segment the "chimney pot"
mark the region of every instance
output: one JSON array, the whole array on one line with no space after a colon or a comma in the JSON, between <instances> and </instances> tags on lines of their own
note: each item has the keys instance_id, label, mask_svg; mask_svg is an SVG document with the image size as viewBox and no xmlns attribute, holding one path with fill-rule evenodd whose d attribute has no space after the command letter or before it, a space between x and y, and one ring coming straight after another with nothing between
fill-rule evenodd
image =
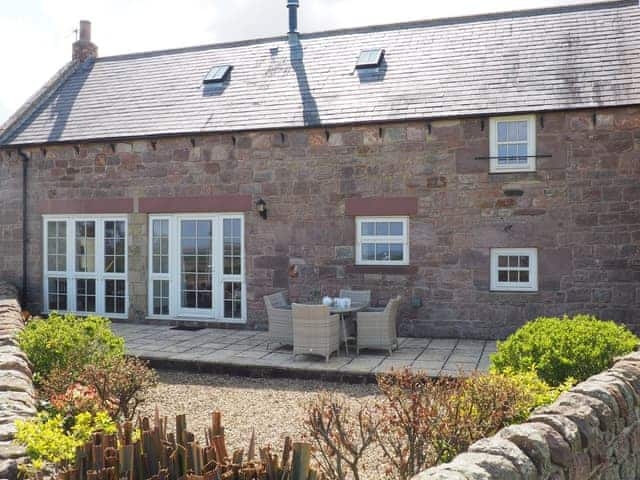
<instances>
[{"instance_id":1,"label":"chimney pot","mask_svg":"<svg viewBox=\"0 0 640 480\"><path fill-rule=\"evenodd\" d=\"M298 26L298 20L297 13L299 5L299 0L287 0L287 7L289 11L289 34L297 34Z\"/></svg>"},{"instance_id":2,"label":"chimney pot","mask_svg":"<svg viewBox=\"0 0 640 480\"><path fill-rule=\"evenodd\" d=\"M78 40L73 43L72 48L72 60L82 63L89 58L96 58L98 55L98 48L91 40L91 22L86 20L80 20Z\"/></svg>"},{"instance_id":3,"label":"chimney pot","mask_svg":"<svg viewBox=\"0 0 640 480\"><path fill-rule=\"evenodd\" d=\"M91 40L91 22L87 20L82 20L80 21L79 32L79 40L81 41L85 41L90 42Z\"/></svg>"}]
</instances>

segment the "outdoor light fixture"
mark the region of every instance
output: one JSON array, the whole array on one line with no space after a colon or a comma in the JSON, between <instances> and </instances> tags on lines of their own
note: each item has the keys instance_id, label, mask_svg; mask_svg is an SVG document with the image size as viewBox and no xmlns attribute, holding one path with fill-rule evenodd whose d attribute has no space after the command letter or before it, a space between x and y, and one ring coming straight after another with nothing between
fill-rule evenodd
<instances>
[{"instance_id":1,"label":"outdoor light fixture","mask_svg":"<svg viewBox=\"0 0 640 480\"><path fill-rule=\"evenodd\" d=\"M257 211L262 218L266 220L267 218L267 212L266 203L261 197L256 203L256 205Z\"/></svg>"}]
</instances>

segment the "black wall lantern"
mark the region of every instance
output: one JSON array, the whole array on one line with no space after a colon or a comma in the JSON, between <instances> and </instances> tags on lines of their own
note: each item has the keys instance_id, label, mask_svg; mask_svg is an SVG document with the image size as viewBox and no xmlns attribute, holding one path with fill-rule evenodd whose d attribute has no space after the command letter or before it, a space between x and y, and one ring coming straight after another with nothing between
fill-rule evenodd
<instances>
[{"instance_id":1,"label":"black wall lantern","mask_svg":"<svg viewBox=\"0 0 640 480\"><path fill-rule=\"evenodd\" d=\"M267 218L267 213L266 202L261 198L257 200L256 205L257 211L262 218L266 220Z\"/></svg>"}]
</instances>

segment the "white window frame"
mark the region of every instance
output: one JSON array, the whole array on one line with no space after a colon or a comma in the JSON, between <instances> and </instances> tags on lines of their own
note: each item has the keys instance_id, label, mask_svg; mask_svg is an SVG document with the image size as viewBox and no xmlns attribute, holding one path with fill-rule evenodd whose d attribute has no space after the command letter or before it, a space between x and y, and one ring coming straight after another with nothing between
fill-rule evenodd
<instances>
[{"instance_id":1,"label":"white window frame","mask_svg":"<svg viewBox=\"0 0 640 480\"><path fill-rule=\"evenodd\" d=\"M491 267L490 274L491 279L490 283L492 291L518 292L538 292L538 253L536 248L492 248L490 258ZM529 283L517 282L500 282L498 279L498 256L529 256Z\"/></svg>"},{"instance_id":2,"label":"white window frame","mask_svg":"<svg viewBox=\"0 0 640 480\"><path fill-rule=\"evenodd\" d=\"M99 215L42 215L43 267L43 313L50 313L49 306L48 278L64 278L67 282L67 310L61 311L63 313L72 313L80 315L97 315L120 319L128 319L129 303L128 258L128 217L120 215L99 214ZM124 256L125 264L124 273L104 272L104 223L108 221L123 221L125 226L125 247ZM95 272L76 272L75 231L75 221L95 221ZM66 222L66 271L48 271L48 225L50 221ZM106 313L105 308L105 280L125 280L125 313ZM76 305L76 296L77 292L76 283L77 279L94 279L96 284L95 293L95 312L78 311Z\"/></svg>"},{"instance_id":3,"label":"white window frame","mask_svg":"<svg viewBox=\"0 0 640 480\"><path fill-rule=\"evenodd\" d=\"M148 312L147 317L151 319L166 320L195 320L216 323L231 323L242 324L246 323L247 313L245 236L244 213L198 213L196 214L157 214L149 215L148 222ZM213 266L212 295L213 308L211 312L205 311L199 314L181 308L180 248L180 224L181 220L212 220L212 262ZM241 228L241 275L224 274L224 257L223 224L224 219L239 219ZM169 273L153 273L153 220L169 220ZM224 282L240 282L242 290L241 318L224 318ZM153 280L169 280L169 314L163 315L153 313Z\"/></svg>"},{"instance_id":4,"label":"white window frame","mask_svg":"<svg viewBox=\"0 0 640 480\"><path fill-rule=\"evenodd\" d=\"M409 253L409 217L405 216L358 216L356 219L356 265L393 265L404 266L409 265L410 260ZM362 243L402 243L403 247L403 260L399 261L387 260L389 261L366 260L362 259ZM363 236L361 232L362 223L367 222L403 222L403 236Z\"/></svg>"},{"instance_id":5,"label":"white window frame","mask_svg":"<svg viewBox=\"0 0 640 480\"><path fill-rule=\"evenodd\" d=\"M536 119L535 115L515 115L511 116L490 117L490 173L496 173L525 172L532 172L536 171ZM528 156L526 165L508 166L501 166L498 162L498 156L497 123L505 121L527 121L528 126L527 131Z\"/></svg>"}]
</instances>

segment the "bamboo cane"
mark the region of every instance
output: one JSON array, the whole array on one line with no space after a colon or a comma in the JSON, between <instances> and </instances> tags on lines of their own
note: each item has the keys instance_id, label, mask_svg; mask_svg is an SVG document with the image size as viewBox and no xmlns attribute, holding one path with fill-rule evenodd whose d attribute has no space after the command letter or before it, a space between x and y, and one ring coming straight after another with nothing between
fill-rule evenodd
<instances>
[{"instance_id":1,"label":"bamboo cane","mask_svg":"<svg viewBox=\"0 0 640 480\"><path fill-rule=\"evenodd\" d=\"M310 443L297 442L293 444L293 456L291 468L291 480L307 480L309 475L309 471L311 447Z\"/></svg>"}]
</instances>

